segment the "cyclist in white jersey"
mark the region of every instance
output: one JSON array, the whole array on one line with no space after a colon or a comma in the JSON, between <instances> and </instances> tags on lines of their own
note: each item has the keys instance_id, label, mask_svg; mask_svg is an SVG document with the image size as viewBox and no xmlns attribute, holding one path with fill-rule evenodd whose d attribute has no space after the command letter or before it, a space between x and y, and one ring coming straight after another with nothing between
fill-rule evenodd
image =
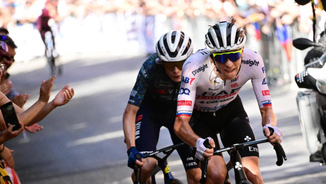
<instances>
[{"instance_id":1,"label":"cyclist in white jersey","mask_svg":"<svg viewBox=\"0 0 326 184\"><path fill-rule=\"evenodd\" d=\"M246 37L242 28L237 25L234 19L231 22L225 21L220 22L209 28L205 38L206 49L200 50L187 59L183 67L182 80L178 97L177 115L174 127L176 134L186 143L196 148L196 156L200 161L205 156L210 158L208 166L207 183L223 183L227 172L224 160L221 155L213 156L213 149L206 148L204 145L206 138L210 145L215 149L219 149L217 134L220 133L221 140L224 146L231 146L231 144L254 140L255 137L251 128L248 117L244 109L240 98L238 94L241 88L247 81L251 80L259 107L261 113L263 130L265 135L271 143L276 142L281 142L283 135L282 131L276 127L277 121L272 108L270 92L266 81L264 64L260 55L256 52L249 49L244 49ZM240 151L242 162L249 180L253 183L263 183L262 177L259 168L258 149L257 145ZM269 128L273 129L275 133L271 136Z\"/></svg>"}]
</instances>

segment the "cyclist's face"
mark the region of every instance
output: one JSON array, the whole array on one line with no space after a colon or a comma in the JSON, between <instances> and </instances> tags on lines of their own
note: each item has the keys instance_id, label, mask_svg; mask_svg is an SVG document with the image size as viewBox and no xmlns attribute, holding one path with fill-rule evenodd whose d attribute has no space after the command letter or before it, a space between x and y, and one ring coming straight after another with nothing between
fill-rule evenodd
<instances>
[{"instance_id":1,"label":"cyclist's face","mask_svg":"<svg viewBox=\"0 0 326 184\"><path fill-rule=\"evenodd\" d=\"M11 59L5 58L4 58L2 63L5 65L5 69L4 72L6 72L9 67L10 69L10 67L14 61L14 58L16 54L15 49L9 46L8 47L8 57Z\"/></svg>"},{"instance_id":2,"label":"cyclist's face","mask_svg":"<svg viewBox=\"0 0 326 184\"><path fill-rule=\"evenodd\" d=\"M230 80L235 78L238 73L240 69L241 63L241 58L237 59L239 60L233 61L232 62L229 58L225 63L217 62L215 62L215 65L219 71L219 77L223 80ZM214 61L211 58L212 62Z\"/></svg>"},{"instance_id":3,"label":"cyclist's face","mask_svg":"<svg viewBox=\"0 0 326 184\"><path fill-rule=\"evenodd\" d=\"M173 70L171 70L166 67L164 67L167 74L171 79L172 80L175 82L181 82L181 78L182 70L181 70L176 66L174 66Z\"/></svg>"}]
</instances>

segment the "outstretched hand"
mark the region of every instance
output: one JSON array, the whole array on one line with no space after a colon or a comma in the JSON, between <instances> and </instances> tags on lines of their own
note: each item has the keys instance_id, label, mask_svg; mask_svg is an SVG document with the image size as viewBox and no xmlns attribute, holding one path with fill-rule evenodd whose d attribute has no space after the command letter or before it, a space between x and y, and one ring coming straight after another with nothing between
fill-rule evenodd
<instances>
[{"instance_id":1,"label":"outstretched hand","mask_svg":"<svg viewBox=\"0 0 326 184\"><path fill-rule=\"evenodd\" d=\"M54 105L57 106L61 106L67 104L70 100L71 99L73 98L74 94L74 90L73 88L69 88L69 85L66 85L55 97L53 101Z\"/></svg>"},{"instance_id":2,"label":"outstretched hand","mask_svg":"<svg viewBox=\"0 0 326 184\"><path fill-rule=\"evenodd\" d=\"M40 93L39 100L47 103L49 100L53 83L56 77L54 76L52 77L51 78L47 80L42 82L40 89Z\"/></svg>"}]
</instances>

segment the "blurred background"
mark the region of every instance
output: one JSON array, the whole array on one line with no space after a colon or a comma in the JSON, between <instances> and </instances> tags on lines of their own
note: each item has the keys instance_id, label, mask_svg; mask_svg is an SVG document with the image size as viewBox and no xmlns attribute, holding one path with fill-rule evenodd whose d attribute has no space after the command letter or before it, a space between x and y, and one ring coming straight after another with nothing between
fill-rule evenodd
<instances>
[{"instance_id":1,"label":"blurred background","mask_svg":"<svg viewBox=\"0 0 326 184\"><path fill-rule=\"evenodd\" d=\"M297 5L294 0L266 0L262 1L256 0L0 0L0 26L8 29L12 37L18 46L17 50L16 61L27 61L44 55L44 47L36 26L37 17L41 14L43 8L47 9L55 22L52 26L55 33L56 45L60 55L75 53L96 52L106 52L112 55L147 55L155 52L155 44L161 35L172 29L182 30L188 33L194 41L196 50L204 47L204 36L209 26L221 20L229 20L231 16L236 19L238 24L246 29L247 39L247 46L259 52L264 60L270 84L282 84L291 81L294 71L298 71L304 66L299 59L304 53L292 48L291 39L299 37L307 37L312 39L312 10L310 2L304 6ZM325 13L319 0L315 0L317 21L317 33L324 29Z\"/></svg>"}]
</instances>

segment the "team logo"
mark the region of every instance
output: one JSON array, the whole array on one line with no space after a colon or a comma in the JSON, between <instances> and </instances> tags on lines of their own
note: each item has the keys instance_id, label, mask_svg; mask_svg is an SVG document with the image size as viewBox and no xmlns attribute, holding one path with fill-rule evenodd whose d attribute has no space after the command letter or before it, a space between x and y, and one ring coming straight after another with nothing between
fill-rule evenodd
<instances>
[{"instance_id":1,"label":"team logo","mask_svg":"<svg viewBox=\"0 0 326 184\"><path fill-rule=\"evenodd\" d=\"M192 73L194 76L199 73L202 72L204 72L207 67L208 69L208 65L207 64L200 66L200 67L193 71L192 72Z\"/></svg>"},{"instance_id":2,"label":"team logo","mask_svg":"<svg viewBox=\"0 0 326 184\"><path fill-rule=\"evenodd\" d=\"M181 100L177 102L177 106L192 106L192 101L186 100Z\"/></svg>"},{"instance_id":3,"label":"team logo","mask_svg":"<svg viewBox=\"0 0 326 184\"><path fill-rule=\"evenodd\" d=\"M179 93L181 96L182 94L189 95L190 94L190 90L187 88L180 88Z\"/></svg>"},{"instance_id":4,"label":"team logo","mask_svg":"<svg viewBox=\"0 0 326 184\"><path fill-rule=\"evenodd\" d=\"M263 90L262 93L263 97L264 96L270 95L270 91L268 90Z\"/></svg>"},{"instance_id":5,"label":"team logo","mask_svg":"<svg viewBox=\"0 0 326 184\"><path fill-rule=\"evenodd\" d=\"M254 65L257 66L259 65L259 61L248 59L250 60L242 60L242 63L245 64L249 65L250 67Z\"/></svg>"}]
</instances>

